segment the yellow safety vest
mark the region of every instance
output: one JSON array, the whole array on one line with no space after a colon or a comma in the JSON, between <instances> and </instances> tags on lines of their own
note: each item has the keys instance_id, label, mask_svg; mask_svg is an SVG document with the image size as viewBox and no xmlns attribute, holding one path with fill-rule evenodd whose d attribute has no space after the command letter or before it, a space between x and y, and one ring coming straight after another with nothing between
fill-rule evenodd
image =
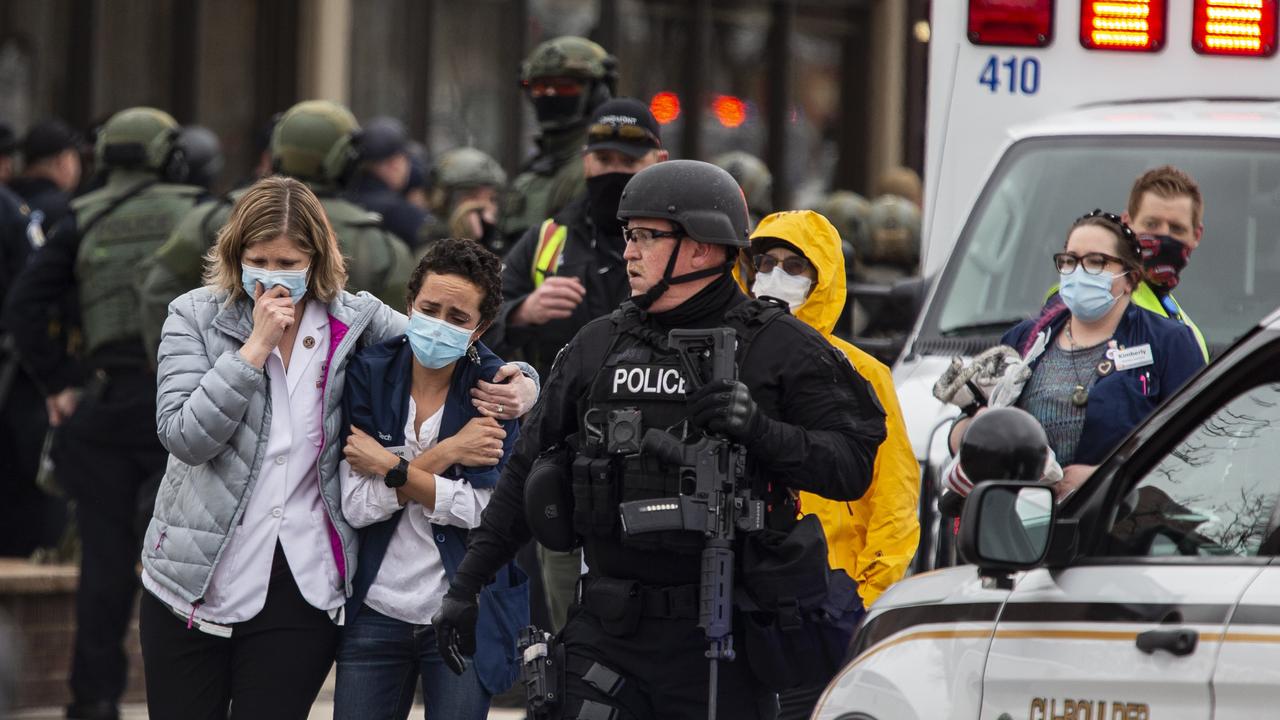
<instances>
[{"instance_id":1,"label":"yellow safety vest","mask_svg":"<svg viewBox=\"0 0 1280 720\"><path fill-rule=\"evenodd\" d=\"M1172 315L1146 281L1142 281L1133 292L1131 298L1133 302L1143 309L1180 322L1191 329L1198 343L1206 362L1210 359L1205 339L1199 328L1183 310L1171 294L1166 296L1176 314Z\"/></svg>"},{"instance_id":2,"label":"yellow safety vest","mask_svg":"<svg viewBox=\"0 0 1280 720\"><path fill-rule=\"evenodd\" d=\"M558 270L567 236L567 228L556 223L551 219L547 219L541 225L534 254L534 261L531 271L533 284L535 289L543 283L547 276L555 274Z\"/></svg>"}]
</instances>

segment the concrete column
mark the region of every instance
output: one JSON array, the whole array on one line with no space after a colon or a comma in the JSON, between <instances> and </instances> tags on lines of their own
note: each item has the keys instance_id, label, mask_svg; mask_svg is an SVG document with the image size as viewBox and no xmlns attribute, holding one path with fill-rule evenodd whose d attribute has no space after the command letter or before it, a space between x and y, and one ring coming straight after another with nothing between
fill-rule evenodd
<instances>
[{"instance_id":1,"label":"concrete column","mask_svg":"<svg viewBox=\"0 0 1280 720\"><path fill-rule=\"evenodd\" d=\"M906 121L905 115L906 53L905 44L907 37L908 3L897 0L875 0L872 7L869 92L868 96L870 107L867 163L868 190L873 192L878 177L888 168L902 163L903 140Z\"/></svg>"},{"instance_id":2,"label":"concrete column","mask_svg":"<svg viewBox=\"0 0 1280 720\"><path fill-rule=\"evenodd\" d=\"M300 7L299 57L299 97L306 99L324 99L349 105L350 85L350 54L352 11L352 0L303 0Z\"/></svg>"}]
</instances>

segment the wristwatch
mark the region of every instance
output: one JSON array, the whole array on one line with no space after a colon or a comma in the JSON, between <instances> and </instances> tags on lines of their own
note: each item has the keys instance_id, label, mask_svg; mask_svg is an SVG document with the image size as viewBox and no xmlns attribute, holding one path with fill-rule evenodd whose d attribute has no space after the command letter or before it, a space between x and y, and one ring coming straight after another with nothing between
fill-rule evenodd
<instances>
[{"instance_id":1,"label":"wristwatch","mask_svg":"<svg viewBox=\"0 0 1280 720\"><path fill-rule=\"evenodd\" d=\"M401 457L398 464L393 468L387 472L383 479L386 486L390 488L399 488L406 484L408 477L409 462Z\"/></svg>"}]
</instances>

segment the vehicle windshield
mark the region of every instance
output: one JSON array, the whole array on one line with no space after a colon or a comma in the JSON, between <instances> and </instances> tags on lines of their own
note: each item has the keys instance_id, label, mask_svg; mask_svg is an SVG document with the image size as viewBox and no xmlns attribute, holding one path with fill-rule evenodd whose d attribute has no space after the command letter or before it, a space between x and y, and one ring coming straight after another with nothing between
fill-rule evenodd
<instances>
[{"instance_id":1,"label":"vehicle windshield","mask_svg":"<svg viewBox=\"0 0 1280 720\"><path fill-rule=\"evenodd\" d=\"M1191 257L1174 295L1184 310L1198 324L1212 347L1223 349L1280 305L1280 140L1126 136L1026 140L1013 146L993 175L957 243L923 325L921 340L967 338L994 343L1014 322L1035 315L1058 280L1050 257L1062 248L1073 220L1097 207L1120 214L1126 207L1130 185L1143 171L1168 163L1188 171L1201 187L1205 206L1203 240Z\"/></svg>"}]
</instances>

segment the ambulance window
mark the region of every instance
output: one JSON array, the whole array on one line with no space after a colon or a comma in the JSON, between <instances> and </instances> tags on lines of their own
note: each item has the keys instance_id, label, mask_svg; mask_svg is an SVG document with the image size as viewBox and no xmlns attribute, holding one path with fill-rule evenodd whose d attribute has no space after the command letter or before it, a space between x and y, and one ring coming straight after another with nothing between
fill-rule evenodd
<instances>
[{"instance_id":1,"label":"ambulance window","mask_svg":"<svg viewBox=\"0 0 1280 720\"><path fill-rule=\"evenodd\" d=\"M1280 475L1276 471L1276 448L1280 446L1280 382L1253 387L1217 409L1183 439L1123 498L1110 532L1111 556L1150 556L1250 557L1279 554L1280 535L1277 531L1277 502L1280 497Z\"/></svg>"},{"instance_id":2,"label":"ambulance window","mask_svg":"<svg viewBox=\"0 0 1280 720\"><path fill-rule=\"evenodd\" d=\"M1013 146L997 166L963 230L926 315L916 350L953 354L959 346L972 353L991 345L1018 320L1036 315L1058 280L1050 256L1061 249L1073 220L1095 208L1124 212L1132 182L1144 171L1168 163L1187 170L1200 185L1204 199L1204 234L1174 294L1184 310L1199 326L1211 344L1221 349L1252 327L1280 303L1280 142L1272 140L1189 137L1079 137L1062 139L1027 139Z\"/></svg>"}]
</instances>

